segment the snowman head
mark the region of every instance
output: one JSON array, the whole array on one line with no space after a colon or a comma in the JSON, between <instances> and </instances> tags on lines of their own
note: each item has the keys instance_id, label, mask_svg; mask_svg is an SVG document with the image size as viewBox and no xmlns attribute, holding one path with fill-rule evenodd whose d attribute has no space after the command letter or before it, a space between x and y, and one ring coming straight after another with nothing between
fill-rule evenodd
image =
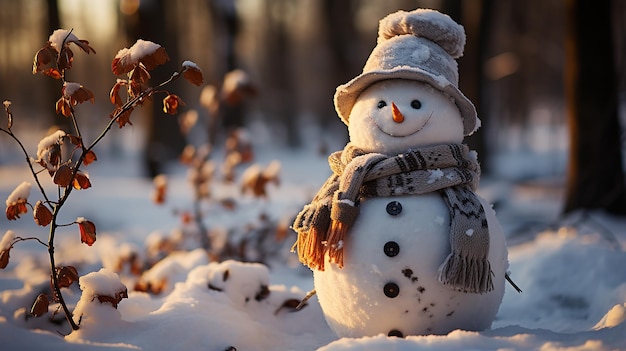
<instances>
[{"instance_id":1,"label":"snowman head","mask_svg":"<svg viewBox=\"0 0 626 351\"><path fill-rule=\"evenodd\" d=\"M336 91L334 100L336 111L343 122L350 126L352 122L353 111L357 103L365 99L364 94L370 87L379 86L379 82L384 86L392 87L398 81L414 81L413 87L422 95L428 91L433 100L438 93L442 97L438 104L449 106L443 100L451 101L460 117L462 125L462 135L471 135L480 125L474 106L470 100L464 96L458 88L458 66L455 59L461 57L465 43L465 33L463 27L446 15L430 9L418 9L410 12L398 11L380 20L377 45L373 50L364 67L362 73L347 83L339 86ZM412 84L406 82L398 84Z\"/></svg>"},{"instance_id":2,"label":"snowman head","mask_svg":"<svg viewBox=\"0 0 626 351\"><path fill-rule=\"evenodd\" d=\"M351 111L348 127L351 143L355 146L367 152L375 152L387 154L397 154L412 148L448 143L461 143L464 137L463 130L463 118L453 99L429 85L418 81L397 79L379 81L366 88L357 98Z\"/></svg>"}]
</instances>

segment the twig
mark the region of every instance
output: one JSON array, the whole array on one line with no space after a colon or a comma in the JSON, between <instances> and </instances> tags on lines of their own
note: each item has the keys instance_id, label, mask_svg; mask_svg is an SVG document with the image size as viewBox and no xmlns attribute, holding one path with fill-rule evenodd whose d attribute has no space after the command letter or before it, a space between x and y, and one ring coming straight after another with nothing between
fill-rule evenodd
<instances>
[{"instance_id":1,"label":"twig","mask_svg":"<svg viewBox=\"0 0 626 351\"><path fill-rule=\"evenodd\" d=\"M15 237L10 247L13 247L14 244L21 241L25 241L34 240L38 242L44 246L47 247L49 246L38 238L34 237L28 237L24 238L20 237Z\"/></svg>"},{"instance_id":2,"label":"twig","mask_svg":"<svg viewBox=\"0 0 626 351\"><path fill-rule=\"evenodd\" d=\"M512 279L507 272L506 274L505 272L505 277L508 283L519 293L523 292L522 291L521 288L520 288L514 283Z\"/></svg>"},{"instance_id":3,"label":"twig","mask_svg":"<svg viewBox=\"0 0 626 351\"><path fill-rule=\"evenodd\" d=\"M302 309L306 304L308 300L316 294L316 290L314 289L310 291L309 291L301 301L296 307L295 309L298 310Z\"/></svg>"}]
</instances>

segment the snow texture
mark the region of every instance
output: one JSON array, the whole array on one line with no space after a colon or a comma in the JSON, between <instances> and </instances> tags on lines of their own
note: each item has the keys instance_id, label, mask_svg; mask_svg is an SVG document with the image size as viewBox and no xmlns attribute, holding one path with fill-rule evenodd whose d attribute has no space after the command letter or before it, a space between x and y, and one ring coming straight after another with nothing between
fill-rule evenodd
<instances>
[{"instance_id":1,"label":"snow texture","mask_svg":"<svg viewBox=\"0 0 626 351\"><path fill-rule=\"evenodd\" d=\"M50 36L48 40L52 44L50 45L58 51L56 52L60 52L63 46L64 40L66 45L70 42L78 42L80 39L73 34L70 30L56 29Z\"/></svg>"},{"instance_id":2,"label":"snow texture","mask_svg":"<svg viewBox=\"0 0 626 351\"><path fill-rule=\"evenodd\" d=\"M120 49L115 57L116 58L121 58L128 55L130 62L136 63L142 58L152 54L161 47L161 46L153 42L141 39L138 39L136 43L129 48Z\"/></svg>"},{"instance_id":3,"label":"snow texture","mask_svg":"<svg viewBox=\"0 0 626 351\"><path fill-rule=\"evenodd\" d=\"M0 271L0 349L9 351L44 349L48 351L137 350L225 350L231 346L239 350L365 351L374 350L412 351L419 350L572 350L626 350L626 271L620 268L626 265L626 220L599 212L573 215L546 229L515 233L511 230L529 214L535 220L560 207L543 192L497 184L483 186L481 191L500 201L498 215L509 235L509 270L513 279L524 292L518 293L508 286L495 321L490 329L481 332L455 331L443 336L409 336L403 339L382 335L360 338L337 338L326 324L316 297L311 298L302 310L295 312L281 306L288 299L300 300L312 287L311 272L295 263L288 246L284 248L284 258L279 257L265 268L233 263L205 263L193 249L171 256L182 267L178 272L160 274L171 278L171 291L156 295L131 290L134 279L128 272L119 272L119 280L129 288L129 298L121 300L116 311L108 304L90 304L93 317L86 318L78 331L62 337L68 330L43 318L24 318L34 298L49 285L49 273L45 264L47 253L38 244L18 243L11 251L11 261L6 269ZM61 244L57 248L58 257L74 262L82 279L104 267L112 270L117 257L144 247L149 240L158 241L159 234L148 235L158 229L167 238L168 229L179 225L168 209L150 205L151 182L131 177L140 174L138 157L127 156L108 160L103 156L91 171L99 176L99 186L81 194L81 201L67 203L67 212L92 217L89 207L98 210L99 239L90 249L72 235L74 228L59 228ZM317 156L317 149L294 152L276 149L256 153L264 163L274 158L282 160L282 186L273 190L268 201L242 200L238 212L227 212L215 208L209 212L208 224L228 228L246 222L261 210L270 215L293 214L328 177L326 158ZM15 178L27 179L28 174L22 165L15 167L4 164L0 169L0 196L6 196L13 190ZM190 195L183 170L179 169L170 177L172 201L178 205L188 204ZM11 228L17 236L47 235L28 221L8 221L0 217L0 229ZM208 289L210 277L220 284L226 267L232 269L223 291ZM259 302L254 298L242 303L240 298L260 290L267 283L270 294ZM75 306L81 292L75 288L66 290L69 303ZM223 194L232 194L237 188L219 188Z\"/></svg>"},{"instance_id":4,"label":"snow texture","mask_svg":"<svg viewBox=\"0 0 626 351\"><path fill-rule=\"evenodd\" d=\"M83 86L79 83L71 82L65 82L63 86L63 93L66 98L70 97L71 96L78 90Z\"/></svg>"},{"instance_id":5,"label":"snow texture","mask_svg":"<svg viewBox=\"0 0 626 351\"><path fill-rule=\"evenodd\" d=\"M87 298L90 302L90 297L101 295L107 295L112 296L122 291L126 290L126 286L120 282L119 276L115 273L107 269L102 268L97 272L93 272L85 275L80 278L80 287L82 291L82 296Z\"/></svg>"},{"instance_id":6,"label":"snow texture","mask_svg":"<svg viewBox=\"0 0 626 351\"><path fill-rule=\"evenodd\" d=\"M24 181L17 186L11 193L7 198L5 202L7 207L18 202L21 199L25 201L27 200L30 194L31 189L32 185L30 182Z\"/></svg>"},{"instance_id":7,"label":"snow texture","mask_svg":"<svg viewBox=\"0 0 626 351\"><path fill-rule=\"evenodd\" d=\"M5 250L10 248L12 243L15 238L15 233L11 230L7 230L0 241L0 251Z\"/></svg>"},{"instance_id":8,"label":"snow texture","mask_svg":"<svg viewBox=\"0 0 626 351\"><path fill-rule=\"evenodd\" d=\"M55 144L60 144L61 140L67 134L62 130L58 130L40 140L38 144L37 151L37 156L39 160L44 159L46 154L51 146Z\"/></svg>"},{"instance_id":9,"label":"snow texture","mask_svg":"<svg viewBox=\"0 0 626 351\"><path fill-rule=\"evenodd\" d=\"M182 63L182 67L186 69L187 68L191 68L199 70L201 70L199 66L195 63L191 61L187 60Z\"/></svg>"}]
</instances>

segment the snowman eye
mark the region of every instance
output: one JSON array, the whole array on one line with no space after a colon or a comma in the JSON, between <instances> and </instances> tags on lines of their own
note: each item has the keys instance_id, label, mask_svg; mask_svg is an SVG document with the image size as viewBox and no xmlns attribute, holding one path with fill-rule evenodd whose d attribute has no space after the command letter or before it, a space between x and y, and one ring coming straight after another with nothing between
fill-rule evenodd
<instances>
[{"instance_id":1,"label":"snowman eye","mask_svg":"<svg viewBox=\"0 0 626 351\"><path fill-rule=\"evenodd\" d=\"M387 103L383 100L382 100L378 102L377 106L380 110L381 109L386 106L387 106Z\"/></svg>"},{"instance_id":2,"label":"snowman eye","mask_svg":"<svg viewBox=\"0 0 626 351\"><path fill-rule=\"evenodd\" d=\"M420 101L418 100L412 100L411 103L411 107L415 109L420 109L422 105Z\"/></svg>"}]
</instances>

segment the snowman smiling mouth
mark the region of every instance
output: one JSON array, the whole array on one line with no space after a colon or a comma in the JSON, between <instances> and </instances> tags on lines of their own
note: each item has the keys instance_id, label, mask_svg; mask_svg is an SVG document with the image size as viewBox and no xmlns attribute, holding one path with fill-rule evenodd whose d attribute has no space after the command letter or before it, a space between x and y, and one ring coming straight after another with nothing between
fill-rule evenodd
<instances>
[{"instance_id":1,"label":"snowman smiling mouth","mask_svg":"<svg viewBox=\"0 0 626 351\"><path fill-rule=\"evenodd\" d=\"M375 118L373 118L374 123L381 132L387 135L394 137L406 137L411 136L418 133L425 128L428 123L432 117L435 111L431 111L431 112L426 119L417 129L411 130L407 133L403 133L400 131L396 132L392 131L388 131L383 128ZM406 126L406 119L405 121L397 124L401 126ZM404 129L401 131L405 131ZM398 122L393 122L396 123Z\"/></svg>"}]
</instances>

